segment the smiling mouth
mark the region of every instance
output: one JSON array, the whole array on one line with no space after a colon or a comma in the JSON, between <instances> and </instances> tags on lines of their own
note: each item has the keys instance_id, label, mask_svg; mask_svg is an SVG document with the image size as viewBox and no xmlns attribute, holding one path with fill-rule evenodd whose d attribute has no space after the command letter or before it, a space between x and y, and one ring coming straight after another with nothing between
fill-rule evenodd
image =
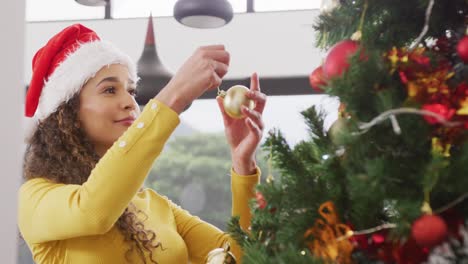
<instances>
[{"instance_id":1,"label":"smiling mouth","mask_svg":"<svg viewBox=\"0 0 468 264\"><path fill-rule=\"evenodd\" d=\"M123 119L121 120L115 121L115 123L123 125L128 126L132 125L135 120L136 119L130 118L125 118L127 119Z\"/></svg>"}]
</instances>

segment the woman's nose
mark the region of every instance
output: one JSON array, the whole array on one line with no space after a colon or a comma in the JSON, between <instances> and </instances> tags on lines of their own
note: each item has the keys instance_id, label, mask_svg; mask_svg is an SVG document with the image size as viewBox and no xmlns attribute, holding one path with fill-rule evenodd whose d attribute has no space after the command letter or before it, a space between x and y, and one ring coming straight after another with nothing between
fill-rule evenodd
<instances>
[{"instance_id":1,"label":"woman's nose","mask_svg":"<svg viewBox=\"0 0 468 264\"><path fill-rule=\"evenodd\" d=\"M124 109L129 110L134 110L136 106L136 102L134 98L131 94L127 93L124 94L122 99L122 105Z\"/></svg>"}]
</instances>

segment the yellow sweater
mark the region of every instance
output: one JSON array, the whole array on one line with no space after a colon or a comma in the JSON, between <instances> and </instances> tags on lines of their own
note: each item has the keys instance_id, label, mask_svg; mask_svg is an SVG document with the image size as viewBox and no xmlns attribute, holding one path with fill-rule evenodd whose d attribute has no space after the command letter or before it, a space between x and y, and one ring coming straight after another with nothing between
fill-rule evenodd
<instances>
[{"instance_id":1,"label":"yellow sweater","mask_svg":"<svg viewBox=\"0 0 468 264\"><path fill-rule=\"evenodd\" d=\"M153 251L153 256L160 264L169 263L203 263L208 252L223 245L227 241L231 242L233 252L240 261L241 250L229 236L213 226L188 213L164 197L149 189L138 192L154 161L162 150L165 143L180 121L177 113L159 101L151 100L136 121L107 152L92 171L88 180L82 185L60 184L41 178L32 179L22 185L19 192L18 224L21 232L33 255L37 264L48 263L93 264L104 263L116 264L127 263L124 255L129 248L118 228L113 225L131 201L149 217L144 222L145 227L156 232L156 241L163 245ZM253 188L259 182L260 172L257 167L257 174L242 176L231 170L231 183L233 203L232 214L241 216L241 225L245 230L249 225L251 219L247 201L253 197ZM141 263L135 251L131 258L133 263Z\"/></svg>"}]
</instances>

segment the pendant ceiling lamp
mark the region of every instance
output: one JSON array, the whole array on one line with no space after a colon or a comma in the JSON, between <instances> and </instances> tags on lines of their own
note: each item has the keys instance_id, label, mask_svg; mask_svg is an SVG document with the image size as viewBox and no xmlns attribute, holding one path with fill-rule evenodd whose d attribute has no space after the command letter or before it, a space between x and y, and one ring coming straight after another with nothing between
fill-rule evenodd
<instances>
[{"instance_id":1,"label":"pendant ceiling lamp","mask_svg":"<svg viewBox=\"0 0 468 264\"><path fill-rule=\"evenodd\" d=\"M168 83L172 76L172 75L161 62L156 49L156 43L154 35L153 22L151 14L148 21L147 31L144 48L141 56L137 63L138 73L140 80L137 87L137 91L138 93L136 98L138 105L145 105L152 98L159 93L160 90Z\"/></svg>"},{"instance_id":2,"label":"pendant ceiling lamp","mask_svg":"<svg viewBox=\"0 0 468 264\"><path fill-rule=\"evenodd\" d=\"M87 6L105 6L109 0L74 0L78 3Z\"/></svg>"},{"instance_id":3,"label":"pendant ceiling lamp","mask_svg":"<svg viewBox=\"0 0 468 264\"><path fill-rule=\"evenodd\" d=\"M178 0L174 7L174 16L177 21L184 25L195 28L214 28L221 27L229 23L233 17L233 9L231 4L226 0Z\"/></svg>"},{"instance_id":4,"label":"pendant ceiling lamp","mask_svg":"<svg viewBox=\"0 0 468 264\"><path fill-rule=\"evenodd\" d=\"M96 7L103 6L105 7L105 11L104 18L107 19L111 19L111 0L74 0L79 4L87 6L91 6Z\"/></svg>"}]
</instances>

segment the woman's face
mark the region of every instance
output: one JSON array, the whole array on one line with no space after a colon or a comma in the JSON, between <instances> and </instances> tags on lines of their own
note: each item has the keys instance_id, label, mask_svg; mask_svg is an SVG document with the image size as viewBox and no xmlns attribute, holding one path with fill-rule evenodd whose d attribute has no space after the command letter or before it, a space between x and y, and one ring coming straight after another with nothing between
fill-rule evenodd
<instances>
[{"instance_id":1,"label":"woman's face","mask_svg":"<svg viewBox=\"0 0 468 264\"><path fill-rule=\"evenodd\" d=\"M136 81L129 78L129 73L126 66L117 64L103 67L96 75L85 84L80 93L80 101L79 118L84 130L88 137L95 146L97 152L101 157L112 145L127 129L139 115L140 111L135 99Z\"/></svg>"}]
</instances>

